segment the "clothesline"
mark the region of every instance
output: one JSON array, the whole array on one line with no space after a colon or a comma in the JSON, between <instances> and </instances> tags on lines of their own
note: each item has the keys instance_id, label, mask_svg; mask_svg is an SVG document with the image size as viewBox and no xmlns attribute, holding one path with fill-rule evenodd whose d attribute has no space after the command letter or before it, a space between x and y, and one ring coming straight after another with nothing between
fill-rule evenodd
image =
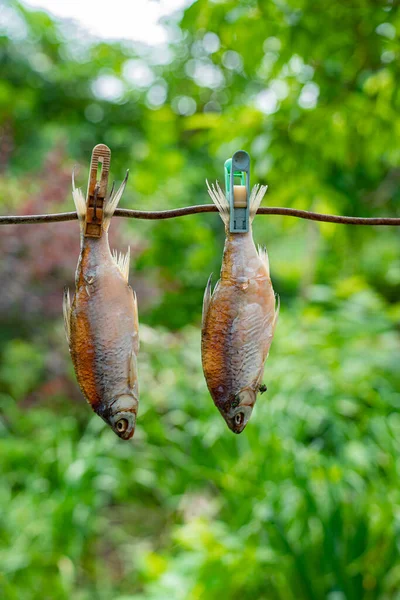
<instances>
[{"instance_id":1,"label":"clothesline","mask_svg":"<svg viewBox=\"0 0 400 600\"><path fill-rule=\"evenodd\" d=\"M264 215L276 215L287 216L321 222L355 225L392 226L400 226L400 218L386 217L373 217L369 218L323 214L291 208L275 207L263 207L259 209L257 214ZM210 213L217 212L217 208L213 205L209 204L203 205L195 205L181 208L159 211L147 211L128 209L117 209L113 215L117 217L131 218L149 220L169 219L201 213ZM0 225L21 224L50 223L77 220L77 212L66 212L64 213L28 215L0 216Z\"/></svg>"}]
</instances>

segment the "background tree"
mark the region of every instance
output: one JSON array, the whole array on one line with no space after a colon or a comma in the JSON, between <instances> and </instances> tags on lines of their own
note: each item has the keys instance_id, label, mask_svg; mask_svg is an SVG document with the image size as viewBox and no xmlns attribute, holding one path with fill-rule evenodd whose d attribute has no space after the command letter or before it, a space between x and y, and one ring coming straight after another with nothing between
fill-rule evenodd
<instances>
[{"instance_id":1,"label":"background tree","mask_svg":"<svg viewBox=\"0 0 400 600\"><path fill-rule=\"evenodd\" d=\"M139 297L142 342L140 360L141 402L137 433L131 445L121 443L84 404L75 382L62 329L61 302L63 285L72 284L80 244L77 223L2 228L0 276L0 454L3 458L0 492L0 591L3 598L129 599L205 598L370 600L398 598L400 583L398 539L399 373L400 266L398 230L307 223L283 217L259 217L255 223L255 239L268 246L274 284L282 299L282 313L264 377L269 391L259 399L253 420L240 437L228 434L207 393L200 366L199 329L203 290L210 272L219 272L224 233L218 216L209 214L164 222L112 221L112 244L122 250L130 243L133 256L131 278ZM214 2L199 0L168 22L169 42L165 47L90 39L76 26L10 1L2 8L0 107L0 197L2 214L71 210L70 173L78 162L77 182L85 187L91 148L101 141L112 147L112 174L118 181L131 169L123 206L158 209L208 202L204 180L223 179L223 161L241 147L251 153L253 182L270 184L264 203L343 214L399 216L399 8L397 2L282 1L272 2L249 0Z\"/></svg>"}]
</instances>

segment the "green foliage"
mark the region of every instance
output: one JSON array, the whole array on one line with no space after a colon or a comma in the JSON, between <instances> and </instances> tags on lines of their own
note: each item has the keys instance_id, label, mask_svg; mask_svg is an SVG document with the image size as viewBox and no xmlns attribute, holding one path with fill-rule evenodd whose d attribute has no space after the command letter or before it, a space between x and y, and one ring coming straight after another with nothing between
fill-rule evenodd
<instances>
[{"instance_id":1,"label":"green foliage","mask_svg":"<svg viewBox=\"0 0 400 600\"><path fill-rule=\"evenodd\" d=\"M51 598L146 598L245 598L394 598L400 584L397 505L400 501L398 482L400 379L398 368L399 338L392 328L393 320L380 299L364 289L345 300L340 299L341 290L315 289L318 300L284 312L265 375L268 390L258 401L253 419L241 436L230 434L206 393L198 357L198 330L189 328L180 336L142 327L140 424L133 442L123 444L81 401L73 406L64 396L54 400L55 407L22 407L3 394L4 420L0 449L3 460L1 495L4 510L1 524L4 597L42 598L45 589Z\"/></svg>"},{"instance_id":2,"label":"green foliage","mask_svg":"<svg viewBox=\"0 0 400 600\"><path fill-rule=\"evenodd\" d=\"M22 400L33 388L37 386L43 376L44 364L43 355L40 351L41 349L18 339L14 339L5 346L0 369L0 378L5 387L16 400ZM23 377L20 376L22 371Z\"/></svg>"},{"instance_id":3,"label":"green foliage","mask_svg":"<svg viewBox=\"0 0 400 600\"><path fill-rule=\"evenodd\" d=\"M93 144L103 141L112 148L113 176L120 181L126 167L132 170L123 205L150 209L208 202L204 180L223 177L223 161L241 146L250 152L253 160L253 182L269 183L268 204L366 216L398 213L398 132L400 128L398 84L398 7L367 0L356 6L340 2L304 0L301 4L252 1L198 2L187 8L179 27L171 20L172 44L159 50L143 45L84 43L81 35L41 13L30 11L13 2L15 18L21 24L0 40L3 73L0 110L5 135L3 163L11 173L19 174L38 166L55 143L64 143L70 162L83 162L77 181L85 186L88 160ZM126 227L132 240L136 240L141 251L136 252L138 269L145 268L157 290L151 302L141 301L142 320L176 328L200 318L202 291L210 271L218 269L223 229L214 215L188 217L179 224L129 223ZM295 295L316 277L322 283L360 272L359 257L368 246L381 277L370 284L391 300L399 296L400 282L388 277L382 240L394 248L397 231L362 231L330 225L318 226L322 237L311 248L306 224L275 217L257 222L258 240L267 242L280 292L285 298ZM306 256L295 265L277 266L295 237L305 256L314 254L311 277ZM102 87L108 76L121 91L109 96ZM271 238L278 238L279 248L275 258ZM69 193L63 188L62 197L71 208ZM138 68L148 74L140 82L137 77ZM197 245L195 267L190 246Z\"/></svg>"},{"instance_id":4,"label":"green foliage","mask_svg":"<svg viewBox=\"0 0 400 600\"><path fill-rule=\"evenodd\" d=\"M278 217L255 218L254 239L267 245L275 290L281 294L282 312L264 377L269 390L259 398L251 421L241 436L231 434L209 398L201 371L199 326L203 291L210 271L217 280L223 244L223 226L218 216L209 214L162 222L112 221L111 244L132 249L131 281L138 294L141 325L140 379L142 404L134 441L122 443L81 400L62 333L61 305L62 287L72 283L80 244L77 223L12 227L2 230L0 276L0 454L2 458L0 498L0 597L9 600L194 600L226 598L252 600L400 600L399 503L400 378L399 374L400 270L398 231L387 228L360 228L311 223ZM178 19L169 19L170 44L160 49L141 44L107 43L82 36L76 28L11 0L3 8L4 35L0 39L0 212L47 212L71 209L70 173L78 161L76 179L84 188L91 148L101 141L111 146L113 176L120 181L127 167L132 171L122 205L151 210L208 202L204 180L222 179L224 160L241 147L252 154L252 181L270 184L265 203L334 213L370 216L399 214L399 9L396 2L220 0L193 2ZM105 93L110 76L118 93Z\"/></svg>"}]
</instances>

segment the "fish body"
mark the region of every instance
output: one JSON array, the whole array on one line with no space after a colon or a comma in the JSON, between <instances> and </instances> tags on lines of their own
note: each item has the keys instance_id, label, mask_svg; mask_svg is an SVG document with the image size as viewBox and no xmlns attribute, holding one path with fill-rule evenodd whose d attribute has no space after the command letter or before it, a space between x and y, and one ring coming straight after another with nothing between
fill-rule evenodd
<instances>
[{"instance_id":1,"label":"fish body","mask_svg":"<svg viewBox=\"0 0 400 600\"><path fill-rule=\"evenodd\" d=\"M216 406L233 432L241 434L251 415L262 380L265 363L272 340L279 310L279 301L277 308L275 296L270 277L267 250L255 247L250 224L248 233L229 233L229 204L219 186L208 189L225 224L226 236L220 279L211 295L211 276L206 288L203 305L202 340L202 365L208 388ZM266 189L255 187L250 200L250 221L253 219Z\"/></svg>"},{"instance_id":2,"label":"fish body","mask_svg":"<svg viewBox=\"0 0 400 600\"><path fill-rule=\"evenodd\" d=\"M138 317L136 296L128 283L129 261L129 249L126 256L111 253L108 240L108 229L112 216L125 187L126 179L118 192L107 201L104 208L105 213L103 231L99 238L85 237L83 231L85 212L85 201L80 190L73 188L73 194L81 226L81 251L76 273L76 292L71 303L68 290L64 295L64 311L65 325L70 352L78 382L84 396L95 412L106 421L117 435L123 439L129 439L134 433L138 408L139 396L136 358L139 350Z\"/></svg>"}]
</instances>

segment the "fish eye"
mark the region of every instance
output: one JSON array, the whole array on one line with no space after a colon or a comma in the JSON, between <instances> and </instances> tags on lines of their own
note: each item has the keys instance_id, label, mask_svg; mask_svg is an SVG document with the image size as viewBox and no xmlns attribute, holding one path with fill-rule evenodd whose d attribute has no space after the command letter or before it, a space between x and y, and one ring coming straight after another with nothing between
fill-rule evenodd
<instances>
[{"instance_id":1,"label":"fish eye","mask_svg":"<svg viewBox=\"0 0 400 600\"><path fill-rule=\"evenodd\" d=\"M121 418L116 424L116 428L119 434L120 433L125 433L128 428L129 424L127 419L123 418Z\"/></svg>"},{"instance_id":2,"label":"fish eye","mask_svg":"<svg viewBox=\"0 0 400 600\"><path fill-rule=\"evenodd\" d=\"M239 426L240 425L243 423L244 418L244 414L241 412L240 412L236 414L234 418L235 425Z\"/></svg>"}]
</instances>

